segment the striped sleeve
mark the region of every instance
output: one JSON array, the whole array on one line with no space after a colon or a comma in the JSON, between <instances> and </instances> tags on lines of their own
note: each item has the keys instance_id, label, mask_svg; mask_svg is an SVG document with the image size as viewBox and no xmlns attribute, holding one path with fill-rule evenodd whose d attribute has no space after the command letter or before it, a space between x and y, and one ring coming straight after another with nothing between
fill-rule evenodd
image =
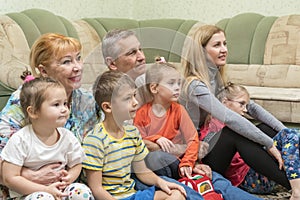
<instances>
[{"instance_id":1,"label":"striped sleeve","mask_svg":"<svg viewBox=\"0 0 300 200\"><path fill-rule=\"evenodd\" d=\"M103 166L104 150L104 142L103 142L107 136L106 134L101 135L96 133L102 132L102 127L98 124L97 124L91 133L87 135L84 139L83 144L84 151L86 155L86 158L83 162L83 168L91 170L102 170Z\"/></svg>"}]
</instances>

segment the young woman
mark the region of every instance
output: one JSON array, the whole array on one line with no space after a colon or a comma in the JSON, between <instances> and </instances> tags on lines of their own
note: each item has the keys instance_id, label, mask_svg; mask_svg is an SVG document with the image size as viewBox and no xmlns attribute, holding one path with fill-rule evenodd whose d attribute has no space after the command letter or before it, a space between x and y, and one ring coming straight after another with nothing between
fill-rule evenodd
<instances>
[{"instance_id":1,"label":"young woman","mask_svg":"<svg viewBox=\"0 0 300 200\"><path fill-rule=\"evenodd\" d=\"M199 28L191 39L188 41L189 43L183 53L182 65L185 69L185 76L186 80L180 100L181 104L185 106L195 126L199 131L203 125L208 114L227 125L218 134L214 144L210 144L211 151L206 155L202 161L207 164L214 170L224 175L234 155L238 151L247 164L260 173L289 189L290 185L285 173L282 169L283 165L281 154L274 145L271 137L286 127L273 116L251 100L247 107L249 114L262 121L264 124L261 127L269 127L265 125L266 123L271 127L269 132L263 131L248 120L224 106L215 96L222 88L223 83L219 73L219 71L226 63L227 52L226 39L224 31L213 25L206 25Z\"/></svg>"}]
</instances>

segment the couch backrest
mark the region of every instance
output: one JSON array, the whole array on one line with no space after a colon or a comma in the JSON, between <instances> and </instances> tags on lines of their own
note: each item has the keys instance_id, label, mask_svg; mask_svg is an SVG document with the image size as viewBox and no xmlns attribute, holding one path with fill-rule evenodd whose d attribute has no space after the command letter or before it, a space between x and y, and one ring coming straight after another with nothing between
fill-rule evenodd
<instances>
[{"instance_id":1,"label":"couch backrest","mask_svg":"<svg viewBox=\"0 0 300 200\"><path fill-rule=\"evenodd\" d=\"M296 65L300 66L300 14L289 15L277 18L270 30L266 43L266 47L264 57L264 64L271 65L275 65L279 64L280 65L285 64L292 65Z\"/></svg>"},{"instance_id":2,"label":"couch backrest","mask_svg":"<svg viewBox=\"0 0 300 200\"><path fill-rule=\"evenodd\" d=\"M268 16L268 17L259 14L253 13L244 13L235 16L231 18L224 19L215 24L225 31L229 53L227 63L232 64L263 64L264 62L265 45L271 28L273 24L277 17Z\"/></svg>"},{"instance_id":3,"label":"couch backrest","mask_svg":"<svg viewBox=\"0 0 300 200\"><path fill-rule=\"evenodd\" d=\"M19 77L29 62L29 56L30 48L35 40L42 34L49 32L55 32L74 37L79 39L83 47L82 55L85 67L83 79L83 86L88 87L93 83L96 76L107 69L102 56L101 43L103 37L109 30L117 28L131 29L135 31L140 40L148 63L152 63L157 55L163 56L170 62L179 63L181 53L186 35L192 35L196 29L205 23L193 20L171 19L138 20L128 19L104 18L87 18L71 21L48 11L39 9L31 9L16 13L9 13L0 17L0 110L5 103L8 97L22 82ZM300 60L300 15L292 15L279 17L265 16L254 13L244 13L230 18L221 20L215 24L225 30L229 51L227 72L227 78L241 84L277 87L299 87L296 81L291 84L289 79L298 75ZM276 68L275 73L271 71Z\"/></svg>"},{"instance_id":4,"label":"couch backrest","mask_svg":"<svg viewBox=\"0 0 300 200\"><path fill-rule=\"evenodd\" d=\"M188 33L192 26L198 22L194 20L168 19L140 20L124 19L112 18L84 18L83 20L93 27L102 41L107 32L113 29L130 29L135 31L142 45L148 63L153 61L156 55L164 56L168 61L173 62L180 62L180 58L181 52L185 37Z\"/></svg>"},{"instance_id":5,"label":"couch backrest","mask_svg":"<svg viewBox=\"0 0 300 200\"><path fill-rule=\"evenodd\" d=\"M180 63L182 47L187 34L194 28L204 24L193 20L167 19L138 20L119 18L86 18L75 21L74 25L78 32L79 37L84 47L85 69L83 79L83 86L87 87L93 83L95 75L101 73L107 69L102 56L101 42L103 38L107 33L109 31L113 29L129 29L134 31L139 39L143 50L145 54L147 63L153 63L156 56L162 56L170 62L176 63ZM92 43L89 41L96 40ZM85 32L89 29L89 33Z\"/></svg>"},{"instance_id":6,"label":"couch backrest","mask_svg":"<svg viewBox=\"0 0 300 200\"><path fill-rule=\"evenodd\" d=\"M31 9L16 13L9 13L0 17L1 24L0 27L0 36L1 40L0 45L0 67L1 71L0 76L0 99L1 97L0 108L5 104L12 91L13 91L22 83L20 76L29 62L29 56L30 48L36 39L41 35L48 32L54 32L77 38L78 38L77 32L71 22L66 19L45 10L37 9Z\"/></svg>"},{"instance_id":7,"label":"couch backrest","mask_svg":"<svg viewBox=\"0 0 300 200\"><path fill-rule=\"evenodd\" d=\"M227 62L228 63L225 67L225 77L226 81L231 81L235 83L250 86L275 87L288 88L299 88L299 81L297 81L300 74L300 15L292 15L277 17L265 17L261 15L253 13L245 13L236 16L230 19L223 19L216 24L225 30L228 46L229 54Z\"/></svg>"},{"instance_id":8,"label":"couch backrest","mask_svg":"<svg viewBox=\"0 0 300 200\"><path fill-rule=\"evenodd\" d=\"M34 42L40 35L50 32L60 33L72 37L78 38L82 44L83 48L82 57L83 57L85 66L83 78L83 87L90 87L97 75L107 69L102 58L101 45L102 39L109 30L117 28L129 29L133 29L136 33L140 40L146 57L148 62L153 62L156 55L164 56L169 62L180 62L180 57L183 44L186 36L195 24L204 24L193 20L168 19L146 20L116 19L114 18L87 18L74 21L70 21L63 17L54 14L48 11L40 9L30 9L17 13L9 13L0 17L0 68L1 72L0 77L0 95L2 95L0 105L0 110L6 103L7 99L10 95L22 82L20 76L29 62L29 55L30 49Z\"/></svg>"}]
</instances>

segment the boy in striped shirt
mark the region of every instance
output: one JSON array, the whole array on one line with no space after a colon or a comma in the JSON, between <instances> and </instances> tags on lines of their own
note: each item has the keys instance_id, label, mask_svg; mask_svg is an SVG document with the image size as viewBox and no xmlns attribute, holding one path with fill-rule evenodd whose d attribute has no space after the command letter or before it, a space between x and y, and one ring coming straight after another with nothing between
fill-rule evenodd
<instances>
[{"instance_id":1,"label":"boy in striped shirt","mask_svg":"<svg viewBox=\"0 0 300 200\"><path fill-rule=\"evenodd\" d=\"M166 181L160 178L147 168L145 164L144 159L148 153L148 151L140 135L138 130L135 126L125 125L125 121L134 118L137 108L138 103L135 98L136 92L135 84L131 78L123 73L112 71L107 71L98 77L93 87L94 95L96 102L105 114L105 120L96 124L93 130L84 138L83 145L87 158L83 163L83 167L87 177L87 181L96 199L150 199L169 199L180 200L185 199L186 193L183 187L177 184ZM137 191L134 189L135 181L130 177L131 173L132 168L140 181L148 185L154 185L143 191ZM160 187L160 190L155 189Z\"/></svg>"}]
</instances>

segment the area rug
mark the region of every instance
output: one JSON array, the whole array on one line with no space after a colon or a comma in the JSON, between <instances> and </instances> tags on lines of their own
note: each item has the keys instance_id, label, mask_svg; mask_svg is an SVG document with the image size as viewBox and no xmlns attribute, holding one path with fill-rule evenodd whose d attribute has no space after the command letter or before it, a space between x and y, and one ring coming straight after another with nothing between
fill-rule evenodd
<instances>
[{"instance_id":1,"label":"area rug","mask_svg":"<svg viewBox=\"0 0 300 200\"><path fill-rule=\"evenodd\" d=\"M255 195L265 200L288 200L290 198L291 194L288 192L276 192L278 193L267 195Z\"/></svg>"},{"instance_id":2,"label":"area rug","mask_svg":"<svg viewBox=\"0 0 300 200\"><path fill-rule=\"evenodd\" d=\"M278 186L274 189L274 193L265 195L255 195L265 200L287 200L289 199L291 195L291 191L289 191L285 188L279 185L276 185Z\"/></svg>"}]
</instances>

